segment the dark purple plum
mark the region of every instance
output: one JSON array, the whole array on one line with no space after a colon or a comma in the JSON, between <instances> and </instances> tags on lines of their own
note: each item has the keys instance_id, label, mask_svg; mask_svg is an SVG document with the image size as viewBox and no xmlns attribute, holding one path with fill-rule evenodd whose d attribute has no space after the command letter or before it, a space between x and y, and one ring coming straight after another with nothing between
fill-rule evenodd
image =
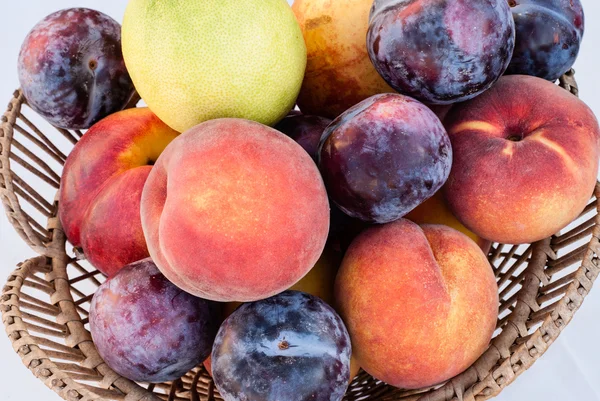
<instances>
[{"instance_id":1,"label":"dark purple plum","mask_svg":"<svg viewBox=\"0 0 600 401\"><path fill-rule=\"evenodd\" d=\"M350 245L359 234L371 225L359 219L354 218L343 212L334 204L330 204L330 228L328 240L328 244L336 251L340 252L342 255L346 252Z\"/></svg>"},{"instance_id":2,"label":"dark purple plum","mask_svg":"<svg viewBox=\"0 0 600 401\"><path fill-rule=\"evenodd\" d=\"M584 32L584 14L582 6L579 0L508 0L514 18L516 30L516 43L512 59L506 74L517 74L530 75L553 81L557 79L572 67L577 57Z\"/></svg>"},{"instance_id":3,"label":"dark purple plum","mask_svg":"<svg viewBox=\"0 0 600 401\"><path fill-rule=\"evenodd\" d=\"M370 223L386 223L399 219L433 195L444 183L449 175L452 159L452 151L449 138L440 120L427 106L409 97L397 94L380 94L367 99L351 108L334 120L323 134L319 157L319 167L331 200L348 215Z\"/></svg>"},{"instance_id":4,"label":"dark purple plum","mask_svg":"<svg viewBox=\"0 0 600 401\"><path fill-rule=\"evenodd\" d=\"M341 319L333 309L318 297L295 291L286 291L271 298L241 305L221 326L214 343L212 354L212 371L215 384L225 401L267 400L288 401L337 401L342 399L349 382L351 347L349 335Z\"/></svg>"},{"instance_id":5,"label":"dark purple plum","mask_svg":"<svg viewBox=\"0 0 600 401\"><path fill-rule=\"evenodd\" d=\"M90 325L92 337L100 355L111 368L120 375L135 381L150 382L163 382L177 379L202 362L210 353L219 322L219 312L213 303L193 296L181 290L166 279L159 271L151 259L145 259L125 267L114 276L101 285L92 300L90 311Z\"/></svg>"},{"instance_id":6,"label":"dark purple plum","mask_svg":"<svg viewBox=\"0 0 600 401\"><path fill-rule=\"evenodd\" d=\"M368 54L379 74L398 92L431 104L450 104L472 98L491 87L505 71L511 59L515 40L514 23L507 0L375 0L371 13L367 41Z\"/></svg>"},{"instance_id":7,"label":"dark purple plum","mask_svg":"<svg viewBox=\"0 0 600 401\"><path fill-rule=\"evenodd\" d=\"M303 147L306 152L316 161L320 139L325 129L331 122L331 120L323 117L308 115L288 115L275 126L275 128L290 137Z\"/></svg>"},{"instance_id":8,"label":"dark purple plum","mask_svg":"<svg viewBox=\"0 0 600 401\"><path fill-rule=\"evenodd\" d=\"M28 35L22 45L18 62L18 71L21 87L29 105L52 124L58 127L68 129L86 129L101 119L124 108L134 92L134 86L126 69L121 50L121 26L115 20L100 12L84 8L72 8L56 12L48 16L36 25Z\"/></svg>"}]
</instances>

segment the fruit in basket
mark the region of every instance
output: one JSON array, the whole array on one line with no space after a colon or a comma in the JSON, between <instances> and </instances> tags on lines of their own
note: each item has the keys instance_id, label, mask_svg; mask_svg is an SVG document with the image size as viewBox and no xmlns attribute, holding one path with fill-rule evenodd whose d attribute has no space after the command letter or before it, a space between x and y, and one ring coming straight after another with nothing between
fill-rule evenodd
<instances>
[{"instance_id":1,"label":"fruit in basket","mask_svg":"<svg viewBox=\"0 0 600 401\"><path fill-rule=\"evenodd\" d=\"M572 0L568 1L560 0L509 0L516 27L516 44L512 59L507 71L510 74L522 74L531 75L553 81L557 79L572 67L577 57L584 32L584 13L580 0Z\"/></svg>"},{"instance_id":2,"label":"fruit in basket","mask_svg":"<svg viewBox=\"0 0 600 401\"><path fill-rule=\"evenodd\" d=\"M154 263L148 258L125 267L117 274L105 282L94 295L90 309L90 328L94 343L100 355L111 368L120 375L135 381L152 382L163 382L177 379L202 362L210 352L218 327L214 304L186 293L168 281L159 271Z\"/></svg>"},{"instance_id":3,"label":"fruit in basket","mask_svg":"<svg viewBox=\"0 0 600 401\"><path fill-rule=\"evenodd\" d=\"M319 161L319 166L332 201L343 211L349 215L367 222L386 223L400 218L431 196L444 184L450 171L452 159L452 149L446 132L438 117L422 103L408 97L396 94L380 94L372 97L354 106L334 120L323 135Z\"/></svg>"},{"instance_id":4,"label":"fruit in basket","mask_svg":"<svg viewBox=\"0 0 600 401\"><path fill-rule=\"evenodd\" d=\"M52 124L58 127L68 129L86 129L101 119L124 108L134 91L133 84L125 66L121 50L121 26L107 15L94 10L83 8L71 8L56 12L46 17L33 28L22 44L18 62L18 73L21 87L29 106Z\"/></svg>"},{"instance_id":5,"label":"fruit in basket","mask_svg":"<svg viewBox=\"0 0 600 401\"><path fill-rule=\"evenodd\" d=\"M284 134L258 123L239 119L219 119L203 123L186 132L170 144L154 166L143 191L141 209L142 223L150 254L166 277L183 289L198 296L217 301L252 301L277 294L299 281L314 265L323 251L329 228L329 205L324 185L315 163L300 146Z\"/></svg>"},{"instance_id":6,"label":"fruit in basket","mask_svg":"<svg viewBox=\"0 0 600 401\"><path fill-rule=\"evenodd\" d=\"M348 385L351 348L350 339L342 320L332 308L317 297L297 291L287 291L268 299L242 305L221 325L214 344L212 354L212 371L215 384L225 401L250 400L341 400Z\"/></svg>"},{"instance_id":7,"label":"fruit in basket","mask_svg":"<svg viewBox=\"0 0 600 401\"><path fill-rule=\"evenodd\" d=\"M300 115L288 115L274 127L293 139L302 146L305 151L316 161L321 137L325 129L331 122L331 120L323 117L302 114Z\"/></svg>"},{"instance_id":8,"label":"fruit in basket","mask_svg":"<svg viewBox=\"0 0 600 401\"><path fill-rule=\"evenodd\" d=\"M369 55L375 67L388 84L401 93L431 104L448 104L463 101L474 97L491 87L505 71L511 59L515 41L515 27L507 0L417 0L413 1L375 0L371 14L367 42Z\"/></svg>"},{"instance_id":9,"label":"fruit in basket","mask_svg":"<svg viewBox=\"0 0 600 401\"><path fill-rule=\"evenodd\" d=\"M405 216L406 219L410 220L419 225L426 224L438 224L447 226L455 229L461 232L477 243L485 254L490 250L491 245L490 241L480 237L469 230L455 217L449 209L444 198L442 189L433 196L427 200Z\"/></svg>"},{"instance_id":10,"label":"fruit in basket","mask_svg":"<svg viewBox=\"0 0 600 401\"><path fill-rule=\"evenodd\" d=\"M98 270L110 276L126 265L149 256L141 224L140 213L140 204L142 189L155 161L163 150L178 134L161 121L148 108L138 108L118 112L95 124L81 139L69 155L64 166L59 197L59 216L67 237L72 245L82 248L87 258Z\"/></svg>"},{"instance_id":11,"label":"fruit in basket","mask_svg":"<svg viewBox=\"0 0 600 401\"><path fill-rule=\"evenodd\" d=\"M351 336L354 354L363 369L378 379L397 387L408 389L428 387L442 382L464 371L486 350L496 326L499 299L494 275L489 263L479 247L465 235L451 228L440 225L424 225L420 227L405 219L366 230L353 242L344 259L336 280L335 294L339 310Z\"/></svg>"},{"instance_id":12,"label":"fruit in basket","mask_svg":"<svg viewBox=\"0 0 600 401\"><path fill-rule=\"evenodd\" d=\"M369 60L365 40L368 28L369 11L373 0L350 0L338 1L316 0L295 0L292 7L302 29L307 48L307 63L306 72L298 100L298 104L303 113L321 115L330 118L336 117L352 106L373 95L386 92L394 92L379 75Z\"/></svg>"},{"instance_id":13,"label":"fruit in basket","mask_svg":"<svg viewBox=\"0 0 600 401\"><path fill-rule=\"evenodd\" d=\"M123 23L123 54L131 76L139 93L153 111L172 128L182 132L206 120L227 117L245 118L273 126L293 108L299 92L306 66L306 49L300 28L289 5L283 0L257 0L239 1L231 0L177 1L129 0Z\"/></svg>"},{"instance_id":14,"label":"fruit in basket","mask_svg":"<svg viewBox=\"0 0 600 401\"><path fill-rule=\"evenodd\" d=\"M496 242L514 244L531 243L553 235L574 220L583 210L593 193L598 170L600 132L597 121L592 112L583 102L564 89L540 78L514 75L504 77L489 91L477 98L459 105L455 105L445 120L454 151L453 167L445 189L445 196L454 215L468 228L478 235Z\"/></svg>"}]
</instances>

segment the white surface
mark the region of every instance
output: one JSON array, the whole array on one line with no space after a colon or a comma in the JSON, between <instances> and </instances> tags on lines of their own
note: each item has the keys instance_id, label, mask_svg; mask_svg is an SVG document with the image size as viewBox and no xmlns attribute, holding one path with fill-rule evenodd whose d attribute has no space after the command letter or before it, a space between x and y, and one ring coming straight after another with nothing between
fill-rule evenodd
<instances>
[{"instance_id":1,"label":"white surface","mask_svg":"<svg viewBox=\"0 0 600 401\"><path fill-rule=\"evenodd\" d=\"M600 401L600 343L593 343L600 335L600 289L596 288L590 294L572 322L545 355L529 370L521 376L498 397L498 401ZM32 26L48 14L61 8L80 6L93 8L104 12L121 21L127 0L3 0L1 7L2 22L0 26L0 78L0 104L2 112L13 90L17 88L16 61L21 42ZM0 401L57 401L61 399L47 388L24 367L4 333L0 333ZM598 67L600 56L597 49L600 38L600 3L596 0L582 0L586 14L586 32L579 59L576 65L577 77L581 90L581 98L589 104L596 114L600 116L600 83ZM0 218L0 255L4 256L0 264L0 286L17 263L35 255L20 239L8 223L2 211Z\"/></svg>"}]
</instances>

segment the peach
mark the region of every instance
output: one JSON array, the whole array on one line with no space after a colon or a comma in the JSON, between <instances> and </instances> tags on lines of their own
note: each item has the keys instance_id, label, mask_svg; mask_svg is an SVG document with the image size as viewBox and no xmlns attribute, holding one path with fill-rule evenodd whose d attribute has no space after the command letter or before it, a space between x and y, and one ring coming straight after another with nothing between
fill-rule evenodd
<instances>
[{"instance_id":1,"label":"peach","mask_svg":"<svg viewBox=\"0 0 600 401\"><path fill-rule=\"evenodd\" d=\"M404 217L419 225L426 224L435 224L444 225L455 229L466 235L476 243L486 255L489 251L491 246L491 241L485 239L478 236L466 228L452 213L449 209L443 197L442 191L438 191L435 195L427 200Z\"/></svg>"},{"instance_id":2,"label":"peach","mask_svg":"<svg viewBox=\"0 0 600 401\"><path fill-rule=\"evenodd\" d=\"M222 302L237 301L242 302L258 300L277 294L292 286L308 273L323 251L329 228L329 203L323 182L315 164L301 146L285 135L261 124L239 119L219 119L203 123L189 130L172 142L159 158L148 178L142 194L141 209L142 225L151 256L165 276L179 287L201 298Z\"/></svg>"},{"instance_id":3,"label":"peach","mask_svg":"<svg viewBox=\"0 0 600 401\"><path fill-rule=\"evenodd\" d=\"M342 1L320 0L296 0L292 7L302 30L307 48L307 66L304 80L297 103L304 114L312 114L330 118L334 118L352 106L375 94L395 92L379 75L373 66L367 53L366 38L368 27L369 13L373 0L348 0Z\"/></svg>"},{"instance_id":4,"label":"peach","mask_svg":"<svg viewBox=\"0 0 600 401\"><path fill-rule=\"evenodd\" d=\"M100 271L110 276L126 265L149 256L141 225L140 212L140 202L142 190L152 165L166 145L179 134L161 121L146 107L118 112L96 123L81 139L70 154L64 166L59 197L59 216L67 237L74 246L81 247L88 260Z\"/></svg>"},{"instance_id":5,"label":"peach","mask_svg":"<svg viewBox=\"0 0 600 401\"><path fill-rule=\"evenodd\" d=\"M440 225L417 225L404 218L392 223L371 228L362 233L351 245L344 259L336 280L335 293L340 313L346 324L352 339L354 353L361 367L376 378L397 387L415 389L438 384L464 371L486 350L495 328L498 310L497 285L490 265L479 247L465 235L451 228Z\"/></svg>"},{"instance_id":6,"label":"peach","mask_svg":"<svg viewBox=\"0 0 600 401\"><path fill-rule=\"evenodd\" d=\"M592 112L584 103L567 91L541 78L514 75L503 77L493 88L473 100L455 105L445 119L445 125L449 134L454 152L453 166L444 191L450 209L465 226L478 235L496 242L513 244L530 243L551 236L566 226L582 212L593 193L598 169L600 130Z\"/></svg>"}]
</instances>

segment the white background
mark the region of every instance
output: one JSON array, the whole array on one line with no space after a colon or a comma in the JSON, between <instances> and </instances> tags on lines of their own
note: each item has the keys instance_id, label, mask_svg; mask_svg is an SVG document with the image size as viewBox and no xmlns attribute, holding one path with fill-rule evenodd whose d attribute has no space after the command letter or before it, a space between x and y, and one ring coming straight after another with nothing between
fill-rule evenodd
<instances>
[{"instance_id":1,"label":"white background","mask_svg":"<svg viewBox=\"0 0 600 401\"><path fill-rule=\"evenodd\" d=\"M576 316L557 341L535 365L521 376L496 399L502 401L585 401L600 400L600 340L600 289L595 289L588 297ZM3 0L0 9L0 94L1 113L13 92L18 86L16 71L16 60L21 43L27 33L40 19L61 8L80 6L93 8L104 12L121 22L127 0ZM7 337L0 333L0 401L57 401L61 399L48 389L25 368L11 346ZM600 40L600 3L596 0L582 0L586 15L586 32L579 59L576 65L577 79L581 89L581 98L589 104L596 114L600 116L600 80L596 76L600 59L598 48ZM19 238L4 216L0 213L0 288L17 263L35 255Z\"/></svg>"}]
</instances>

